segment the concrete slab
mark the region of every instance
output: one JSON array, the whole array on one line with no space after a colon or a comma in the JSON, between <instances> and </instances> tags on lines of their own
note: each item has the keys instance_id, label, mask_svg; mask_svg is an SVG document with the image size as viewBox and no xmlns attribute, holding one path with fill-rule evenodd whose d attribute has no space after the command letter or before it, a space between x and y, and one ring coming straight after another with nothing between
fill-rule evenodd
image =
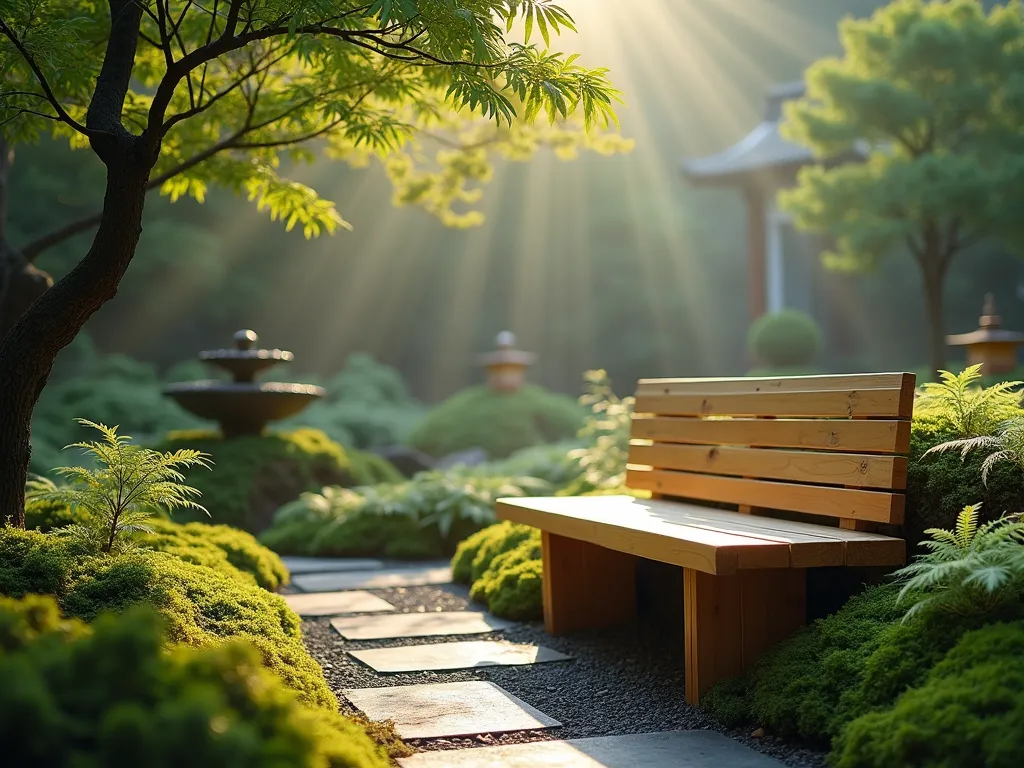
<instances>
[{"instance_id":1,"label":"concrete slab","mask_svg":"<svg viewBox=\"0 0 1024 768\"><path fill-rule=\"evenodd\" d=\"M379 612L394 611L394 606L382 599L366 591L345 591L339 592L300 593L283 595L286 602L295 612L304 617L334 616L349 613Z\"/></svg>"},{"instance_id":2,"label":"concrete slab","mask_svg":"<svg viewBox=\"0 0 1024 768\"><path fill-rule=\"evenodd\" d=\"M290 556L286 556L281 559L290 572L294 575L314 573L360 571L373 570L383 568L383 561L374 559L336 558L321 558Z\"/></svg>"},{"instance_id":3,"label":"concrete slab","mask_svg":"<svg viewBox=\"0 0 1024 768\"><path fill-rule=\"evenodd\" d=\"M459 736L552 728L562 724L525 703L498 686L488 682L467 682L343 690L343 695L369 718L375 720L393 720L398 734L404 739Z\"/></svg>"},{"instance_id":4,"label":"concrete slab","mask_svg":"<svg viewBox=\"0 0 1024 768\"><path fill-rule=\"evenodd\" d=\"M483 612L461 612L401 613L403 614L346 617L332 620L331 624L345 639L360 640L481 634L503 630L513 626L514 622L502 620Z\"/></svg>"},{"instance_id":5,"label":"concrete slab","mask_svg":"<svg viewBox=\"0 0 1024 768\"><path fill-rule=\"evenodd\" d=\"M305 592L319 592L446 584L451 582L450 566L446 563L425 566L367 571L310 574L297 576L292 579L293 585Z\"/></svg>"},{"instance_id":6,"label":"concrete slab","mask_svg":"<svg viewBox=\"0 0 1024 768\"><path fill-rule=\"evenodd\" d=\"M403 768L759 768L780 768L783 764L775 759L757 752L725 736L712 731L675 731L662 733L602 737L577 740L538 742L505 746L424 752L397 761Z\"/></svg>"},{"instance_id":7,"label":"concrete slab","mask_svg":"<svg viewBox=\"0 0 1024 768\"><path fill-rule=\"evenodd\" d=\"M569 656L545 647L492 641L468 641L352 651L348 654L379 672L387 674L421 671L441 671L496 666L512 666L570 660Z\"/></svg>"}]
</instances>

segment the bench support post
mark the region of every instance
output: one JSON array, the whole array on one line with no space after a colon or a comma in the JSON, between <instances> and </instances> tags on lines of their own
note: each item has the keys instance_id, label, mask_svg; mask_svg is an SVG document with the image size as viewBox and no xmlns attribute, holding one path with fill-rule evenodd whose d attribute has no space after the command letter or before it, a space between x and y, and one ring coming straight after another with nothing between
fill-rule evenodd
<instances>
[{"instance_id":1,"label":"bench support post","mask_svg":"<svg viewBox=\"0 0 1024 768\"><path fill-rule=\"evenodd\" d=\"M544 531L542 535L543 567L543 606L546 632L554 635L563 634L579 630L603 628L629 622L636 614L636 557L586 542L556 535Z\"/></svg>"},{"instance_id":2,"label":"bench support post","mask_svg":"<svg viewBox=\"0 0 1024 768\"><path fill-rule=\"evenodd\" d=\"M750 669L761 655L804 624L806 608L805 569L774 569L744 570L732 575L712 575L684 567L685 654L686 660L686 701L694 706L714 683L723 678L739 676Z\"/></svg>"}]
</instances>

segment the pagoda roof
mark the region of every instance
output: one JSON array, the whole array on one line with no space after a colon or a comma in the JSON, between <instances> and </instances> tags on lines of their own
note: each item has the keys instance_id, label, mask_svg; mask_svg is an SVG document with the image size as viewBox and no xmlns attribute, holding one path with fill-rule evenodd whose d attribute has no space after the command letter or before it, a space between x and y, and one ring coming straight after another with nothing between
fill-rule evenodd
<instances>
[{"instance_id":1,"label":"pagoda roof","mask_svg":"<svg viewBox=\"0 0 1024 768\"><path fill-rule=\"evenodd\" d=\"M726 185L741 182L745 179L762 173L796 168L815 162L815 157L811 151L782 137L779 132L779 122L766 120L760 124L737 144L719 153L709 156L684 160L682 168L691 181Z\"/></svg>"},{"instance_id":2,"label":"pagoda roof","mask_svg":"<svg viewBox=\"0 0 1024 768\"><path fill-rule=\"evenodd\" d=\"M998 328L982 328L969 333L947 336L947 344L954 346L965 346L986 343L1024 343L1024 334Z\"/></svg>"}]
</instances>

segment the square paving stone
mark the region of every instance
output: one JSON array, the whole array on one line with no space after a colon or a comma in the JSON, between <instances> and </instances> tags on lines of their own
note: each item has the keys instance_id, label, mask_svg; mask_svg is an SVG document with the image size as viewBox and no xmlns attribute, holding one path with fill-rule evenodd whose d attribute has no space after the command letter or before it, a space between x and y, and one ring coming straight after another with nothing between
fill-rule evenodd
<instances>
[{"instance_id":1,"label":"square paving stone","mask_svg":"<svg viewBox=\"0 0 1024 768\"><path fill-rule=\"evenodd\" d=\"M780 768L783 764L775 759L755 751L721 734L711 731L676 731L672 732L602 737L563 741L537 742L504 746L423 752L397 761L403 768Z\"/></svg>"},{"instance_id":2,"label":"square paving stone","mask_svg":"<svg viewBox=\"0 0 1024 768\"><path fill-rule=\"evenodd\" d=\"M322 558L286 556L281 558L288 570L294 575L316 573L358 571L375 570L383 567L383 561L372 559L338 558Z\"/></svg>"},{"instance_id":3,"label":"square paving stone","mask_svg":"<svg viewBox=\"0 0 1024 768\"><path fill-rule=\"evenodd\" d=\"M442 671L492 666L512 666L569 660L571 657L545 647L494 641L467 641L457 642L350 651L349 654L380 673L397 673L421 671Z\"/></svg>"},{"instance_id":4,"label":"square paving stone","mask_svg":"<svg viewBox=\"0 0 1024 768\"><path fill-rule=\"evenodd\" d=\"M561 726L559 722L535 709L498 686L487 681L466 682L345 690L342 694L371 720L393 720L398 734L404 739L446 737L542 729Z\"/></svg>"},{"instance_id":5,"label":"square paving stone","mask_svg":"<svg viewBox=\"0 0 1024 768\"><path fill-rule=\"evenodd\" d=\"M348 613L395 611L394 606L382 599L366 591L346 591L342 592L299 593L284 595L285 602L298 614L305 617L332 616Z\"/></svg>"},{"instance_id":6,"label":"square paving stone","mask_svg":"<svg viewBox=\"0 0 1024 768\"><path fill-rule=\"evenodd\" d=\"M368 616L346 617L332 620L331 624L345 639L360 640L480 634L503 630L513 626L514 622L502 620L483 612L455 612L406 613L383 616Z\"/></svg>"},{"instance_id":7,"label":"square paving stone","mask_svg":"<svg viewBox=\"0 0 1024 768\"><path fill-rule=\"evenodd\" d=\"M448 563L410 568L384 569L365 571L309 574L296 576L292 581L293 585L305 592L335 591L447 584L451 582L451 572Z\"/></svg>"}]
</instances>

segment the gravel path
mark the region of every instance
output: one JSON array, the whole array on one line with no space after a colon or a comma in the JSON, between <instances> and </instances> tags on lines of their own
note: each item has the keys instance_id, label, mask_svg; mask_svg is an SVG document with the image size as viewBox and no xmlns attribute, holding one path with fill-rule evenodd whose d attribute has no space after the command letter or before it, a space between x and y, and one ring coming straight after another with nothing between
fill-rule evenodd
<instances>
[{"instance_id":1,"label":"gravel path","mask_svg":"<svg viewBox=\"0 0 1024 768\"><path fill-rule=\"evenodd\" d=\"M341 699L343 709L352 710L340 693L342 689L479 680L492 681L564 725L549 731L531 731L462 738L408 740L408 744L418 751L685 729L715 729L759 751L774 756L792 767L824 768L824 754L768 737L752 738L747 731L726 730L702 712L686 704L682 696L684 662L681 642L675 643L662 632L643 627L575 634L568 638L547 636L540 624L520 624L504 632L466 637L458 636L365 641L344 641L325 618L303 621L306 646L323 667L328 683ZM459 671L381 675L346 655L347 650L489 638L542 645L575 657L573 661L511 667L493 667ZM468 600L467 589L453 585L442 587L419 587L369 590L405 612L481 610Z\"/></svg>"}]
</instances>

